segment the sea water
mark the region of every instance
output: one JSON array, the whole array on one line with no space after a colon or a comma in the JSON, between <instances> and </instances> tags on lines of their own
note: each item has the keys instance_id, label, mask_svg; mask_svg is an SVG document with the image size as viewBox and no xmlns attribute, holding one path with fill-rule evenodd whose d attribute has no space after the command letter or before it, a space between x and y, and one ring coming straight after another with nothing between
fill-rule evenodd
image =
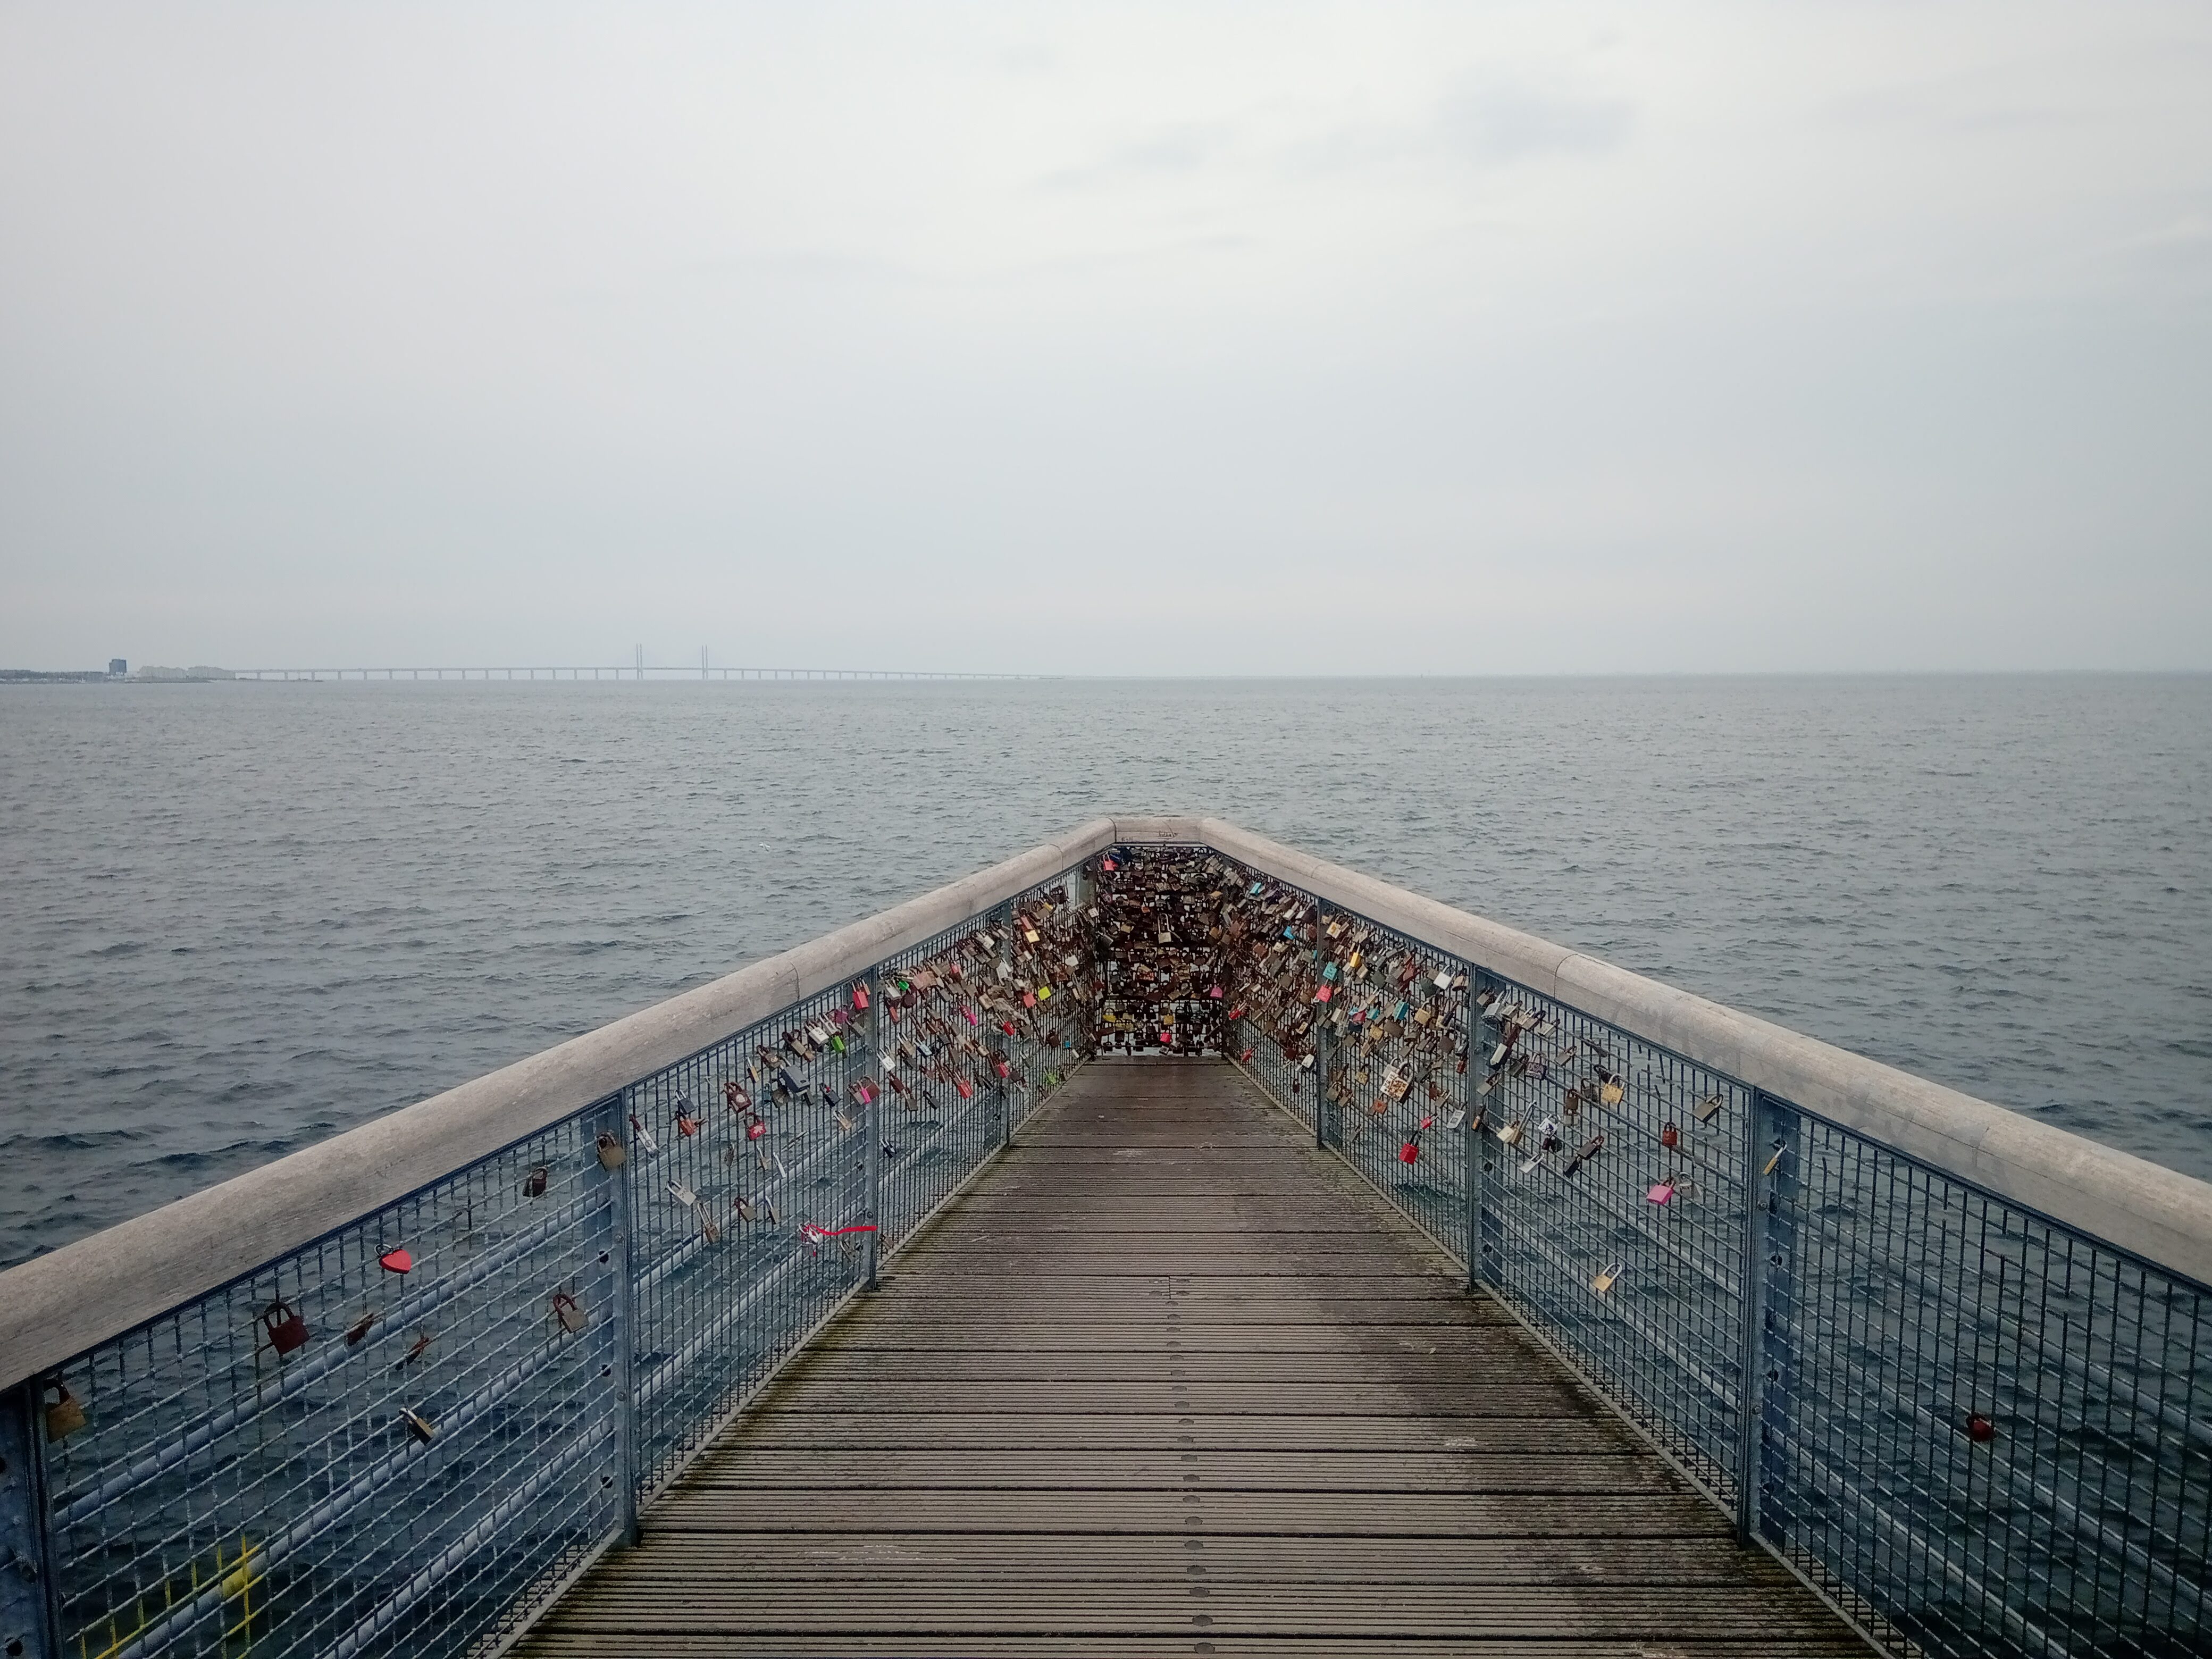
<instances>
[{"instance_id":1,"label":"sea water","mask_svg":"<svg viewBox=\"0 0 2212 1659\"><path fill-rule=\"evenodd\" d=\"M1204 811L2196 1175L2212 1176L2212 676L1468 680L252 684L0 686L0 1264L24 1259L282 1155L938 884L1102 811Z\"/></svg>"}]
</instances>

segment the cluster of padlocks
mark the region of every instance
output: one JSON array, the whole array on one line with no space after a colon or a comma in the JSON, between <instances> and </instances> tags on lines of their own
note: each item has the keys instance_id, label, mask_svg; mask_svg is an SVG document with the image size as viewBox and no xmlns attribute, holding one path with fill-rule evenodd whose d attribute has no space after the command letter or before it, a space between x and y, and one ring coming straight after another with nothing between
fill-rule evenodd
<instances>
[{"instance_id":1,"label":"cluster of padlocks","mask_svg":"<svg viewBox=\"0 0 2212 1659\"><path fill-rule=\"evenodd\" d=\"M1159 848L1103 855L1094 865L1096 901L1085 914L1095 932L1102 984L1097 1040L1103 1052L1197 1054L1220 1051L1225 1026L1217 860L1194 848Z\"/></svg>"},{"instance_id":2,"label":"cluster of padlocks","mask_svg":"<svg viewBox=\"0 0 2212 1659\"><path fill-rule=\"evenodd\" d=\"M884 978L881 995L887 1019L882 1078L893 1099L912 1114L927 1114L942 1107L942 1095L972 1100L979 1086L1055 1086L1066 1060L1086 1047L1091 988L1091 935L1062 884L1036 896L962 939L953 948ZM1033 1079L1026 1068L1041 1063L1046 1069Z\"/></svg>"},{"instance_id":3,"label":"cluster of padlocks","mask_svg":"<svg viewBox=\"0 0 2212 1659\"><path fill-rule=\"evenodd\" d=\"M1714 1121L1732 1102L1729 1090L1615 1031L1401 934L1323 903L1305 890L1205 848L1121 848L1098 860L1100 950L1107 993L1101 1035L1104 1045L1226 1052L1301 1109L1348 1159L1386 1183L1417 1220L1462 1248L1468 1182L1483 1177L1497 1185L1492 1227L1521 1229L1532 1250L1564 1224L1575 1229L1581 1281L1601 1298L1622 1278L1625 1259L1581 1257L1607 1218L1651 1216L1735 1182L1729 1136Z\"/></svg>"}]
</instances>

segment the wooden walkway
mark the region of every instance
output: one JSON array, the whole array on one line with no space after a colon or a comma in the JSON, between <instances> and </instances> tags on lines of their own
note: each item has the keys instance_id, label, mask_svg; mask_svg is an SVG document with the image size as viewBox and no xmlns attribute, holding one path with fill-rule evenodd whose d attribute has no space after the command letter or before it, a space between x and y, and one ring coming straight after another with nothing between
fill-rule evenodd
<instances>
[{"instance_id":1,"label":"wooden walkway","mask_svg":"<svg viewBox=\"0 0 2212 1659\"><path fill-rule=\"evenodd\" d=\"M1843 1626L1765 1556L1735 1547L1723 1518L1577 1388L1497 1307L1460 1289L1457 1273L1224 1063L1137 1059L1089 1066L932 1232L890 1266L881 1292L838 1324L647 1518L640 1547L606 1557L522 1644L530 1659L606 1655L999 1655L1604 1656L1611 1659L1865 1654Z\"/></svg>"}]
</instances>

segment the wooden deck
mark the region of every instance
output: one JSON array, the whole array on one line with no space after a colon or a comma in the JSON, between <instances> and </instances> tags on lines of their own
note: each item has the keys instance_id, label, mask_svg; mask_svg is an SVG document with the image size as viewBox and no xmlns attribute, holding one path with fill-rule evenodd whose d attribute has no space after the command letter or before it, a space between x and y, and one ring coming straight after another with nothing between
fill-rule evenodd
<instances>
[{"instance_id":1,"label":"wooden deck","mask_svg":"<svg viewBox=\"0 0 2212 1659\"><path fill-rule=\"evenodd\" d=\"M525 1640L521 1655L997 1655L1607 1656L1609 1659L1864 1654L1845 1628L1765 1556L1737 1547L1723 1518L1614 1421L1358 1181L1224 1063L1139 1059L1087 1066L933 1231L886 1272L882 1291L839 1323L646 1519L641 1544L606 1557Z\"/></svg>"}]
</instances>

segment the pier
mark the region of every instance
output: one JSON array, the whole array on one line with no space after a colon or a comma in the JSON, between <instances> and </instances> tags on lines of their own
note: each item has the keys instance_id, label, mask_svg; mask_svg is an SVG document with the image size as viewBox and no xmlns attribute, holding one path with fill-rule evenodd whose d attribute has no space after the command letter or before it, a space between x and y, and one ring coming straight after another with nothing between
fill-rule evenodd
<instances>
[{"instance_id":1,"label":"pier","mask_svg":"<svg viewBox=\"0 0 2212 1659\"><path fill-rule=\"evenodd\" d=\"M2166 1656L2204 1651L2212 1547L2212 1187L1206 817L1099 818L988 870L0 1276L0 1635L10 1659L256 1655L1090 1654Z\"/></svg>"}]
</instances>

